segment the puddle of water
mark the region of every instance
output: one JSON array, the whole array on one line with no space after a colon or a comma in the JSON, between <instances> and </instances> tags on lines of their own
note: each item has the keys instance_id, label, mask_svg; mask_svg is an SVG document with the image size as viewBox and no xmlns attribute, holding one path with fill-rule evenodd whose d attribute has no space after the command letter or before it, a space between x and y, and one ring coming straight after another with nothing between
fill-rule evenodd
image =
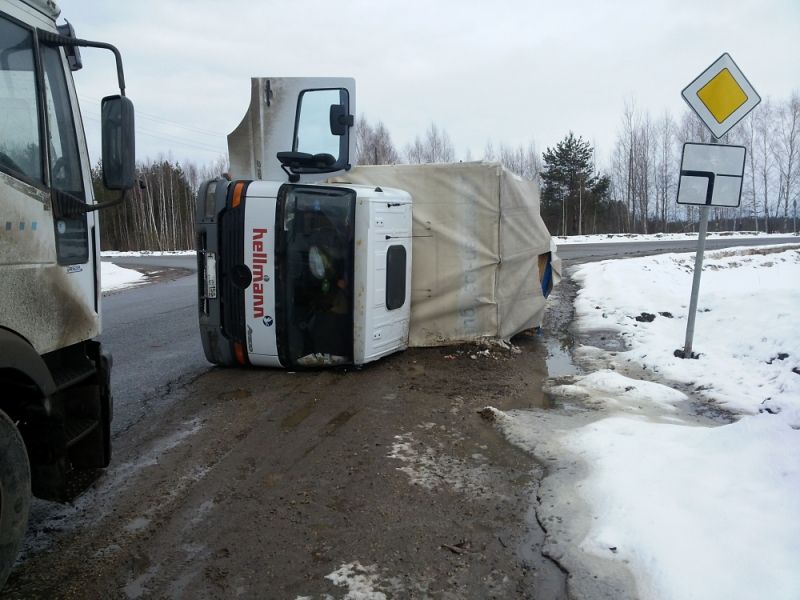
<instances>
[{"instance_id":1,"label":"puddle of water","mask_svg":"<svg viewBox=\"0 0 800 600\"><path fill-rule=\"evenodd\" d=\"M617 332L609 330L598 330L587 333L582 340L584 344L598 348L610 352L622 352L626 350L624 341Z\"/></svg>"},{"instance_id":2,"label":"puddle of water","mask_svg":"<svg viewBox=\"0 0 800 600\"><path fill-rule=\"evenodd\" d=\"M580 374L580 369L573 363L571 355L568 349L563 347L559 340L552 338L547 338L545 343L547 355L545 360L549 377L554 378L576 375Z\"/></svg>"}]
</instances>

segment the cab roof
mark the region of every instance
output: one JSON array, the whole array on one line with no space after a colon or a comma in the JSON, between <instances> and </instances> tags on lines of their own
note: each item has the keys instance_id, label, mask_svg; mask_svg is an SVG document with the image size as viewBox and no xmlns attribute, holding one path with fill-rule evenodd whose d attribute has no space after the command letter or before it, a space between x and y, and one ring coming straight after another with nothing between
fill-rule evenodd
<instances>
[{"instance_id":1,"label":"cab roof","mask_svg":"<svg viewBox=\"0 0 800 600\"><path fill-rule=\"evenodd\" d=\"M54 0L22 0L23 3L35 9L51 19L55 20L60 14L60 9Z\"/></svg>"}]
</instances>

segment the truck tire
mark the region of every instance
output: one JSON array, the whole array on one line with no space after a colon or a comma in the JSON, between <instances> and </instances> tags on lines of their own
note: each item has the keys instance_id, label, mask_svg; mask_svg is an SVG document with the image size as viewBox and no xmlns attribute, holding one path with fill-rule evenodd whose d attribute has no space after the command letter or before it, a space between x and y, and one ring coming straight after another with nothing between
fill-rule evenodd
<instances>
[{"instance_id":1,"label":"truck tire","mask_svg":"<svg viewBox=\"0 0 800 600\"><path fill-rule=\"evenodd\" d=\"M31 500L30 470L26 447L18 430L14 424L4 412L0 410L0 588L2 588L15 562L20 543L25 535Z\"/></svg>"}]
</instances>

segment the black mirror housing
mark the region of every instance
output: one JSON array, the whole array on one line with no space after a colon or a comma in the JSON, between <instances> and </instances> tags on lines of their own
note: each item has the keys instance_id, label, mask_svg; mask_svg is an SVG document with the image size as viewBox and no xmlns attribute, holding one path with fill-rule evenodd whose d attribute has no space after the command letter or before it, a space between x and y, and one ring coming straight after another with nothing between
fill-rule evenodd
<instances>
[{"instance_id":1,"label":"black mirror housing","mask_svg":"<svg viewBox=\"0 0 800 600\"><path fill-rule=\"evenodd\" d=\"M334 104L330 106L329 119L331 135L342 136L347 133L349 127L352 127L354 120L352 115L348 115L347 108L345 105L339 104Z\"/></svg>"},{"instance_id":2,"label":"black mirror housing","mask_svg":"<svg viewBox=\"0 0 800 600\"><path fill-rule=\"evenodd\" d=\"M124 96L116 95L103 98L101 105L102 139L102 161L104 186L110 190L126 190L132 188L135 183L135 146L134 109L132 101Z\"/></svg>"}]
</instances>

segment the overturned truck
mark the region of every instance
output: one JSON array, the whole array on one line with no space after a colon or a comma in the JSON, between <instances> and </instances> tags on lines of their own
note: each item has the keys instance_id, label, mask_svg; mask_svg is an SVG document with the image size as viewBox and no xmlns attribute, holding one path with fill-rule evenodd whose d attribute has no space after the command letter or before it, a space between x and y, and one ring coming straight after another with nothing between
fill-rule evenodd
<instances>
[{"instance_id":1,"label":"overturned truck","mask_svg":"<svg viewBox=\"0 0 800 600\"><path fill-rule=\"evenodd\" d=\"M408 191L412 199L412 227L411 311L409 346L435 346L488 338L507 339L520 332L540 325L547 295L553 284L553 257L551 237L540 215L539 193L536 185L515 175L496 163L472 162L449 164L374 166L357 167L333 181L367 185L383 185Z\"/></svg>"},{"instance_id":2,"label":"overturned truck","mask_svg":"<svg viewBox=\"0 0 800 600\"><path fill-rule=\"evenodd\" d=\"M488 338L505 339L540 324L546 298L558 269L550 236L540 216L538 187L493 163L351 167L355 83L350 79L258 79L253 79L250 109L228 140L231 159L231 175L204 183L197 198L198 287L200 330L206 357L215 364L297 368L367 363L408 347L442 345Z\"/></svg>"}]
</instances>

